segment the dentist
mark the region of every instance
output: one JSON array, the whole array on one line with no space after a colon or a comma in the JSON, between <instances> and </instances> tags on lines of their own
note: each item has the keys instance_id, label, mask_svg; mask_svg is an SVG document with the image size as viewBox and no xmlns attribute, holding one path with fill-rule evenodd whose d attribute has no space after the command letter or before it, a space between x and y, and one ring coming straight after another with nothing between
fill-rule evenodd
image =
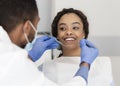
<instances>
[{"instance_id":1,"label":"dentist","mask_svg":"<svg viewBox=\"0 0 120 86\"><path fill-rule=\"evenodd\" d=\"M58 86L57 84L51 81L45 77L43 73L39 71L37 67L35 66L34 62L38 60L44 52L45 51L49 49L53 49L58 47L59 45L56 41L56 39L52 37L44 36L35 40L35 42L32 47L28 52L24 49L27 44L31 44L32 41L35 37L37 25L40 19L38 13L38 9L35 0L0 0L0 86ZM75 83L79 81L79 86L86 86L86 81L90 66L90 65L94 60L97 56L98 55L98 51L95 47L91 46L87 47L84 44L83 49L85 46L86 50L82 52L86 54L87 54L87 50L88 52L92 47L93 52L89 57L87 60L82 60L84 61L80 63L80 67L78 71L75 75L75 76L72 81L67 83L61 86L75 86ZM88 58L83 56L82 58L84 59Z\"/></svg>"}]
</instances>

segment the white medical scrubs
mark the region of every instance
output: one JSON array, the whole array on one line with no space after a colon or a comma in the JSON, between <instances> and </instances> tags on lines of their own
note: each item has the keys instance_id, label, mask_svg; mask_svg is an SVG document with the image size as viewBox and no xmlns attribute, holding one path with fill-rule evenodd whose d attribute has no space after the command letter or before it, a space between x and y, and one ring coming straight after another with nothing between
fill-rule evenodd
<instances>
[{"instance_id":1,"label":"white medical scrubs","mask_svg":"<svg viewBox=\"0 0 120 86\"><path fill-rule=\"evenodd\" d=\"M43 70L46 77L48 77L48 78L56 83L61 85L70 81L74 76L76 72L79 67L80 61L80 57L62 57L64 56L57 58L53 59L55 60L46 61L43 65ZM87 86L112 86L113 79L112 76L112 72L110 59L107 57L98 57L92 64L90 69L88 77L88 81ZM80 86L77 83L78 83L80 82L76 82L76 84L75 86Z\"/></svg>"},{"instance_id":2,"label":"white medical scrubs","mask_svg":"<svg viewBox=\"0 0 120 86\"><path fill-rule=\"evenodd\" d=\"M45 77L42 72L41 72L38 70L36 65L28 58L28 54L25 50L20 48L11 42L11 41L8 35L4 29L0 26L0 86L60 86L46 78ZM85 80L81 77L75 77L72 81L62 85L63 86L75 86L75 83L79 81L79 86L86 86L86 84Z\"/></svg>"}]
</instances>

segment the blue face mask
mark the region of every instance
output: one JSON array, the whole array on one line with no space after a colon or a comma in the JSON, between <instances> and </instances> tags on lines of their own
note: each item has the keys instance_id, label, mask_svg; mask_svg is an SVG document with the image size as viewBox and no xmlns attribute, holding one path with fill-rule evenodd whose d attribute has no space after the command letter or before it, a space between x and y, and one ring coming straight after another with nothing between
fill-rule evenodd
<instances>
[{"instance_id":1,"label":"blue face mask","mask_svg":"<svg viewBox=\"0 0 120 86\"><path fill-rule=\"evenodd\" d=\"M35 36L33 37L35 37L32 42L30 42L25 32L24 34L26 39L28 43L26 44L25 49L25 50L30 51L32 49L33 45L35 42L37 35L37 31L33 24L29 21L30 25L31 25L35 32Z\"/></svg>"},{"instance_id":2,"label":"blue face mask","mask_svg":"<svg viewBox=\"0 0 120 86\"><path fill-rule=\"evenodd\" d=\"M35 42L36 38L35 37L31 43L30 42L26 44L25 49L25 50L30 51L32 49L33 45Z\"/></svg>"}]
</instances>

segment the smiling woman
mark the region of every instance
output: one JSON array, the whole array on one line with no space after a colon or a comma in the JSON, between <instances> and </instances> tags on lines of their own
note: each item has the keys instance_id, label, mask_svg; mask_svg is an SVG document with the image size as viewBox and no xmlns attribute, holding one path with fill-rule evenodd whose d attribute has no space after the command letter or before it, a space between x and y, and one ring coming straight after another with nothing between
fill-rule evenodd
<instances>
[{"instance_id":1,"label":"smiling woman","mask_svg":"<svg viewBox=\"0 0 120 86\"><path fill-rule=\"evenodd\" d=\"M67 49L72 48L76 48L81 49L79 47L79 45L80 47L79 42L84 36L85 35L83 29L83 25L82 20L79 18L80 17L73 13L67 13L69 14L64 14L60 19L58 23L58 32L57 39L62 42L62 43L67 46L65 46L61 47L63 48L63 53L66 54L66 49L69 48Z\"/></svg>"},{"instance_id":2,"label":"smiling woman","mask_svg":"<svg viewBox=\"0 0 120 86\"><path fill-rule=\"evenodd\" d=\"M61 46L62 50L62 54L66 55L70 54L69 55L71 54L72 56L76 55L74 56L79 55L80 57L80 53L81 49L78 47L80 46L79 41L84 38L86 39L88 37L89 29L88 30L89 25L87 19L87 17L79 10L74 9L70 8L71 9L65 9L57 14L57 15L54 19L52 25L52 32L53 36L57 38L60 42L61 42L66 46ZM73 49L72 51L70 50Z\"/></svg>"},{"instance_id":3,"label":"smiling woman","mask_svg":"<svg viewBox=\"0 0 120 86\"><path fill-rule=\"evenodd\" d=\"M85 45L91 48L95 46L92 43L87 40L87 39L89 32L89 25L87 19L87 18L80 10L72 9L74 8L69 8L67 9L63 9L62 11L58 12L53 21L52 26L52 32L53 36L57 38L60 42L61 42L66 46L62 46L61 44L61 51L62 53L54 59L50 61L45 61L47 62L43 64L43 70L46 76L51 80L60 85L65 83L71 81L74 76L76 70L78 69L79 65L83 58L82 59L82 55L86 55L87 57L90 57L91 52L92 54L92 49L91 51L87 51L81 47L83 46L81 45ZM111 63L109 57L102 57L95 59L95 61L91 64L88 79L88 86L111 86L109 85L113 82L112 79ZM82 44L81 40L85 40L86 42L86 44ZM88 52L87 55L85 53L83 54L82 51L84 51ZM78 86L80 85L76 85L74 86ZM92 47L90 47L91 44ZM90 43L90 45L88 44ZM88 59L90 58L86 58ZM76 83L78 83L77 81Z\"/></svg>"}]
</instances>

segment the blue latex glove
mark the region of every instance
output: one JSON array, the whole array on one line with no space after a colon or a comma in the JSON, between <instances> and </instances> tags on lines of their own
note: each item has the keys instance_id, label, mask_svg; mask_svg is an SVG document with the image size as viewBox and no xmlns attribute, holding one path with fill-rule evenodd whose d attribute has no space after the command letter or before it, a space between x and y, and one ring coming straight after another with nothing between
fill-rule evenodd
<instances>
[{"instance_id":1,"label":"blue latex glove","mask_svg":"<svg viewBox=\"0 0 120 86\"><path fill-rule=\"evenodd\" d=\"M45 51L45 50L57 48L59 45L54 37L44 36L42 37L40 37L36 39L35 43L34 43L32 48L28 53L29 56L34 62L38 60L42 55Z\"/></svg>"},{"instance_id":2,"label":"blue latex glove","mask_svg":"<svg viewBox=\"0 0 120 86\"><path fill-rule=\"evenodd\" d=\"M91 64L95 59L98 55L98 49L89 41L85 39L83 39L80 41L81 53L81 62L85 62Z\"/></svg>"},{"instance_id":3,"label":"blue latex glove","mask_svg":"<svg viewBox=\"0 0 120 86\"><path fill-rule=\"evenodd\" d=\"M76 74L75 75L75 76L79 76L83 77L86 81L87 82L88 75L89 69L89 68L85 66L81 66L78 70Z\"/></svg>"}]
</instances>

